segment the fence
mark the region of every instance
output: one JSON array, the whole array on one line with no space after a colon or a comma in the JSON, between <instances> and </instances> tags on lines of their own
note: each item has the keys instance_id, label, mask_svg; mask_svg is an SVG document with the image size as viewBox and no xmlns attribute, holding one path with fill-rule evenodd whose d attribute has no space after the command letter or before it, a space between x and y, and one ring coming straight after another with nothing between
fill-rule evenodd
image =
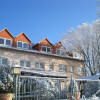
<instances>
[{"instance_id":1,"label":"fence","mask_svg":"<svg viewBox=\"0 0 100 100\"><path fill-rule=\"evenodd\" d=\"M61 99L66 99L67 97L67 79L59 78L53 78L43 77L27 76L19 76L18 82L17 95L17 100L51 100L58 99L56 100Z\"/></svg>"}]
</instances>

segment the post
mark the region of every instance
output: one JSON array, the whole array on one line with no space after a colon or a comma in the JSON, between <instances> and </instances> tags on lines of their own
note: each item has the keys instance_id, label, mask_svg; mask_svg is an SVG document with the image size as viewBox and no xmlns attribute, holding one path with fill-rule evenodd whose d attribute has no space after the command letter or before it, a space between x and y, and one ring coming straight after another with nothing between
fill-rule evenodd
<instances>
[{"instance_id":1,"label":"post","mask_svg":"<svg viewBox=\"0 0 100 100\"><path fill-rule=\"evenodd\" d=\"M15 100L17 100L17 87L18 87L17 83L18 79L18 75L15 75Z\"/></svg>"},{"instance_id":2,"label":"post","mask_svg":"<svg viewBox=\"0 0 100 100\"><path fill-rule=\"evenodd\" d=\"M20 71L21 67L19 65L15 65L15 66L11 68L11 74L15 76L15 100L17 100L17 95L18 83L19 83L18 80L18 75L22 74L21 73L21 69Z\"/></svg>"},{"instance_id":3,"label":"post","mask_svg":"<svg viewBox=\"0 0 100 100\"><path fill-rule=\"evenodd\" d=\"M18 100L20 100L20 76L18 74Z\"/></svg>"}]
</instances>

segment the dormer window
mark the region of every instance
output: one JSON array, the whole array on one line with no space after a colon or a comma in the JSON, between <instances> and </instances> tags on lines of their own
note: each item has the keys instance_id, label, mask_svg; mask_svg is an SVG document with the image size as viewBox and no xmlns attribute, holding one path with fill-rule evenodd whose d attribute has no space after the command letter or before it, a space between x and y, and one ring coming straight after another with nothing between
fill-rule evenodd
<instances>
[{"instance_id":1,"label":"dormer window","mask_svg":"<svg viewBox=\"0 0 100 100\"><path fill-rule=\"evenodd\" d=\"M42 51L44 52L51 53L51 47L43 46L42 47Z\"/></svg>"},{"instance_id":2,"label":"dormer window","mask_svg":"<svg viewBox=\"0 0 100 100\"><path fill-rule=\"evenodd\" d=\"M0 45L5 46L11 46L11 40L9 39L4 38L0 38Z\"/></svg>"},{"instance_id":3,"label":"dormer window","mask_svg":"<svg viewBox=\"0 0 100 100\"><path fill-rule=\"evenodd\" d=\"M11 46L11 40L6 39L6 46Z\"/></svg>"},{"instance_id":4,"label":"dormer window","mask_svg":"<svg viewBox=\"0 0 100 100\"><path fill-rule=\"evenodd\" d=\"M61 49L56 49L56 54L59 55L64 55L64 51Z\"/></svg>"},{"instance_id":5,"label":"dormer window","mask_svg":"<svg viewBox=\"0 0 100 100\"><path fill-rule=\"evenodd\" d=\"M18 42L17 45L19 48L22 48L22 42Z\"/></svg>"},{"instance_id":6,"label":"dormer window","mask_svg":"<svg viewBox=\"0 0 100 100\"><path fill-rule=\"evenodd\" d=\"M46 52L46 46L42 46L42 51L45 52Z\"/></svg>"},{"instance_id":7,"label":"dormer window","mask_svg":"<svg viewBox=\"0 0 100 100\"><path fill-rule=\"evenodd\" d=\"M28 44L27 43L23 43L23 48L28 48Z\"/></svg>"},{"instance_id":8,"label":"dormer window","mask_svg":"<svg viewBox=\"0 0 100 100\"><path fill-rule=\"evenodd\" d=\"M0 38L0 45L4 45L4 39L2 38Z\"/></svg>"},{"instance_id":9,"label":"dormer window","mask_svg":"<svg viewBox=\"0 0 100 100\"><path fill-rule=\"evenodd\" d=\"M28 43L18 41L17 44L18 49L19 48L28 49L29 48Z\"/></svg>"},{"instance_id":10,"label":"dormer window","mask_svg":"<svg viewBox=\"0 0 100 100\"><path fill-rule=\"evenodd\" d=\"M74 52L74 57L77 58L81 58L81 56L78 52Z\"/></svg>"}]
</instances>

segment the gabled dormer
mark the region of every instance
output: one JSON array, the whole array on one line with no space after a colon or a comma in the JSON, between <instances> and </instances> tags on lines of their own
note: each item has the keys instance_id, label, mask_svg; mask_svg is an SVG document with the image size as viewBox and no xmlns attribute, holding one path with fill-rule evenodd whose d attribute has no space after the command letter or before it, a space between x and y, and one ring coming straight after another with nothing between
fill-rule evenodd
<instances>
[{"instance_id":1,"label":"gabled dormer","mask_svg":"<svg viewBox=\"0 0 100 100\"><path fill-rule=\"evenodd\" d=\"M63 55L61 56L66 55L66 48L61 44L63 43L59 42L55 45L55 53L58 55Z\"/></svg>"},{"instance_id":2,"label":"gabled dormer","mask_svg":"<svg viewBox=\"0 0 100 100\"><path fill-rule=\"evenodd\" d=\"M12 35L8 30L9 29L4 29L0 31L0 46L3 46L12 47L14 43L13 40L14 42L14 37Z\"/></svg>"},{"instance_id":3,"label":"gabled dormer","mask_svg":"<svg viewBox=\"0 0 100 100\"><path fill-rule=\"evenodd\" d=\"M53 53L54 49L54 47L52 43L46 38L45 39L41 41L35 45L34 44L33 49L35 49L41 52L49 53Z\"/></svg>"},{"instance_id":4,"label":"gabled dormer","mask_svg":"<svg viewBox=\"0 0 100 100\"><path fill-rule=\"evenodd\" d=\"M22 33L18 35L15 39L15 47L22 49L30 49L31 41L25 34L26 33Z\"/></svg>"}]
</instances>

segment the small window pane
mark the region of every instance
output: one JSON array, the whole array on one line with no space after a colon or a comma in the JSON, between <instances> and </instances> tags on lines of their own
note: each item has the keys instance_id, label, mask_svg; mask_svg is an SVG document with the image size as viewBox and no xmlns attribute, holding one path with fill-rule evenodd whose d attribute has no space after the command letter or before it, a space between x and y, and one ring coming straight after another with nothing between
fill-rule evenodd
<instances>
[{"instance_id":1,"label":"small window pane","mask_svg":"<svg viewBox=\"0 0 100 100\"><path fill-rule=\"evenodd\" d=\"M22 48L22 42L18 42L18 47Z\"/></svg>"},{"instance_id":2,"label":"small window pane","mask_svg":"<svg viewBox=\"0 0 100 100\"><path fill-rule=\"evenodd\" d=\"M59 71L67 72L66 71L66 66L61 64L59 66Z\"/></svg>"},{"instance_id":3,"label":"small window pane","mask_svg":"<svg viewBox=\"0 0 100 100\"><path fill-rule=\"evenodd\" d=\"M75 52L74 55L76 58L80 58L81 57L79 53Z\"/></svg>"},{"instance_id":4,"label":"small window pane","mask_svg":"<svg viewBox=\"0 0 100 100\"><path fill-rule=\"evenodd\" d=\"M20 61L20 66L24 67L24 61Z\"/></svg>"},{"instance_id":5,"label":"small window pane","mask_svg":"<svg viewBox=\"0 0 100 100\"><path fill-rule=\"evenodd\" d=\"M60 55L60 50L56 50L56 54Z\"/></svg>"},{"instance_id":6,"label":"small window pane","mask_svg":"<svg viewBox=\"0 0 100 100\"><path fill-rule=\"evenodd\" d=\"M42 47L42 51L46 52L46 47Z\"/></svg>"},{"instance_id":7,"label":"small window pane","mask_svg":"<svg viewBox=\"0 0 100 100\"><path fill-rule=\"evenodd\" d=\"M2 59L2 63L3 65L7 65L7 59L3 58Z\"/></svg>"},{"instance_id":8,"label":"small window pane","mask_svg":"<svg viewBox=\"0 0 100 100\"><path fill-rule=\"evenodd\" d=\"M40 68L43 69L44 69L44 63L40 63Z\"/></svg>"},{"instance_id":9,"label":"small window pane","mask_svg":"<svg viewBox=\"0 0 100 100\"><path fill-rule=\"evenodd\" d=\"M23 48L28 48L28 44L27 43L23 43Z\"/></svg>"},{"instance_id":10,"label":"small window pane","mask_svg":"<svg viewBox=\"0 0 100 100\"><path fill-rule=\"evenodd\" d=\"M70 72L74 72L74 67L70 67Z\"/></svg>"},{"instance_id":11,"label":"small window pane","mask_svg":"<svg viewBox=\"0 0 100 100\"><path fill-rule=\"evenodd\" d=\"M11 46L11 40L6 40L6 44L7 46Z\"/></svg>"},{"instance_id":12,"label":"small window pane","mask_svg":"<svg viewBox=\"0 0 100 100\"><path fill-rule=\"evenodd\" d=\"M36 63L35 66L37 68L39 68L39 63Z\"/></svg>"},{"instance_id":13,"label":"small window pane","mask_svg":"<svg viewBox=\"0 0 100 100\"><path fill-rule=\"evenodd\" d=\"M61 51L61 55L64 55L64 51L62 49Z\"/></svg>"},{"instance_id":14,"label":"small window pane","mask_svg":"<svg viewBox=\"0 0 100 100\"><path fill-rule=\"evenodd\" d=\"M51 48L49 47L47 47L47 52L51 52Z\"/></svg>"},{"instance_id":15,"label":"small window pane","mask_svg":"<svg viewBox=\"0 0 100 100\"><path fill-rule=\"evenodd\" d=\"M50 70L54 70L54 65L50 65Z\"/></svg>"},{"instance_id":16,"label":"small window pane","mask_svg":"<svg viewBox=\"0 0 100 100\"><path fill-rule=\"evenodd\" d=\"M0 38L0 44L4 44L4 39Z\"/></svg>"},{"instance_id":17,"label":"small window pane","mask_svg":"<svg viewBox=\"0 0 100 100\"><path fill-rule=\"evenodd\" d=\"M30 62L27 61L26 63L26 67L30 67Z\"/></svg>"},{"instance_id":18,"label":"small window pane","mask_svg":"<svg viewBox=\"0 0 100 100\"><path fill-rule=\"evenodd\" d=\"M81 73L82 73L82 68L78 67L78 72Z\"/></svg>"}]
</instances>

